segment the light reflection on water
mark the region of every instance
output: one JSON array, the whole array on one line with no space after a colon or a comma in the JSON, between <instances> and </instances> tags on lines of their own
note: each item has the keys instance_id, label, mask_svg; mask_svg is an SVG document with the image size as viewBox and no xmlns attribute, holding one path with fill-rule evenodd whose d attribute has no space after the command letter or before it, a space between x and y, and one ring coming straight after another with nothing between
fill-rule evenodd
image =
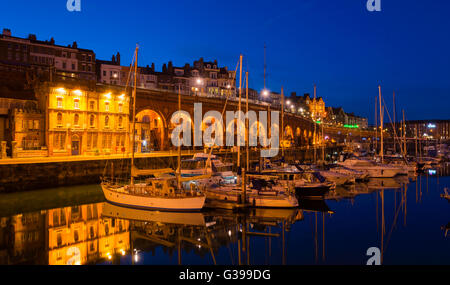
<instances>
[{"instance_id":1,"label":"light reflection on water","mask_svg":"<svg viewBox=\"0 0 450 285\"><path fill-rule=\"evenodd\" d=\"M147 265L182 264L186 265L201 264L269 264L358 264L365 264L368 258L365 253L370 246L382 249L383 264L449 264L449 240L446 236L450 219L450 204L440 197L444 188L450 186L449 168L448 164L417 177L398 177L394 179L378 179L345 188L339 188L324 201L300 201L299 209L290 210L260 209L238 214L227 211L207 211L200 213L166 213L135 210L115 206L99 201L99 186L88 186L65 189L71 193L70 200L78 201L72 205L63 197L61 207L55 207L55 201L40 208L36 204L32 212L19 214L21 205L4 201L26 200L31 194L2 195L2 213L12 213L0 218L0 264L143 264ZM41 200L51 199L59 189L40 192ZM91 193L89 197L78 198L87 192Z\"/></svg>"}]
</instances>

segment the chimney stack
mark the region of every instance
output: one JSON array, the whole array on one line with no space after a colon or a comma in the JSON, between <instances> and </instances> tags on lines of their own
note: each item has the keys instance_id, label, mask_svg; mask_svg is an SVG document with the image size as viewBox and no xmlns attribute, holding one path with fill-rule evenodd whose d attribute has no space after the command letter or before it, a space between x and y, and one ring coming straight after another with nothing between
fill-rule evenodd
<instances>
[{"instance_id":1,"label":"chimney stack","mask_svg":"<svg viewBox=\"0 0 450 285\"><path fill-rule=\"evenodd\" d=\"M4 28L3 31L3 35L6 36L11 36L11 30L6 28Z\"/></svg>"},{"instance_id":2,"label":"chimney stack","mask_svg":"<svg viewBox=\"0 0 450 285\"><path fill-rule=\"evenodd\" d=\"M118 65L120 65L121 59L120 53L118 52L117 51L116 60Z\"/></svg>"}]
</instances>

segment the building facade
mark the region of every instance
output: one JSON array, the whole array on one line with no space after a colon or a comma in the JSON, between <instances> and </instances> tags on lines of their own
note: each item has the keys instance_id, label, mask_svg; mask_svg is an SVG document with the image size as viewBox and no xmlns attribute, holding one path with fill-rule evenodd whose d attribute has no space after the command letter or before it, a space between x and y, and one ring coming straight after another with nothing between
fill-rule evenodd
<instances>
[{"instance_id":1,"label":"building facade","mask_svg":"<svg viewBox=\"0 0 450 285\"><path fill-rule=\"evenodd\" d=\"M117 154L124 153L128 150L129 142L129 107L130 99L128 95L99 85L94 91L81 88L64 88L54 84L41 87L37 93L38 99L45 110L46 121L46 140L49 156Z\"/></svg>"},{"instance_id":2,"label":"building facade","mask_svg":"<svg viewBox=\"0 0 450 285\"><path fill-rule=\"evenodd\" d=\"M14 37L9 29L4 29L0 37L0 69L5 70L15 70L24 72L28 72L29 76L35 79L50 80L55 77L65 80L81 80L96 81L95 66L95 53L91 50L78 48L76 41L71 45L66 46L56 45L53 38L45 41L37 40L36 36L31 34L26 38Z\"/></svg>"},{"instance_id":3,"label":"building facade","mask_svg":"<svg viewBox=\"0 0 450 285\"><path fill-rule=\"evenodd\" d=\"M411 138L412 137L416 137L425 139L429 139L442 140L446 141L450 140L450 120L414 120L412 121L406 121L406 125L407 137ZM397 126L401 126L401 123L397 123Z\"/></svg>"}]
</instances>

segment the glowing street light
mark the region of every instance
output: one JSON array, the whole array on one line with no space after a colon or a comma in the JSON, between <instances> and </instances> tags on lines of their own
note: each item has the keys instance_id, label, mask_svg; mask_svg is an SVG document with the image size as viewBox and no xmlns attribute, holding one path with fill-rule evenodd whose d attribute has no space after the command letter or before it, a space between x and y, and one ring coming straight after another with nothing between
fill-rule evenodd
<instances>
[{"instance_id":1,"label":"glowing street light","mask_svg":"<svg viewBox=\"0 0 450 285\"><path fill-rule=\"evenodd\" d=\"M60 94L66 94L66 90L63 88L59 88L55 90Z\"/></svg>"}]
</instances>

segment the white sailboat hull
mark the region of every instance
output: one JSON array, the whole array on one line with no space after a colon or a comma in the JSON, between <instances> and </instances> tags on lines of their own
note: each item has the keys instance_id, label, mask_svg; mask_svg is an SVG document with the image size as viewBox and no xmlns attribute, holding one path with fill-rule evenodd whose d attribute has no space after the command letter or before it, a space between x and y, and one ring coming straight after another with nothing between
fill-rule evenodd
<instances>
[{"instance_id":1,"label":"white sailboat hull","mask_svg":"<svg viewBox=\"0 0 450 285\"><path fill-rule=\"evenodd\" d=\"M170 212L152 211L128 208L114 205L109 203L104 203L103 206L102 215L115 218L138 221L153 222L168 224L194 225L201 226L205 226L206 224L204 217L204 215L200 212L184 213L186 212Z\"/></svg>"},{"instance_id":2,"label":"white sailboat hull","mask_svg":"<svg viewBox=\"0 0 450 285\"><path fill-rule=\"evenodd\" d=\"M113 204L125 207L129 207L133 208L166 211L176 211L180 212L189 211L200 211L204 207L206 196L180 197L171 198L165 197L156 197L135 195L124 192L120 192L112 189L106 185L102 184L102 190L107 201Z\"/></svg>"}]
</instances>

